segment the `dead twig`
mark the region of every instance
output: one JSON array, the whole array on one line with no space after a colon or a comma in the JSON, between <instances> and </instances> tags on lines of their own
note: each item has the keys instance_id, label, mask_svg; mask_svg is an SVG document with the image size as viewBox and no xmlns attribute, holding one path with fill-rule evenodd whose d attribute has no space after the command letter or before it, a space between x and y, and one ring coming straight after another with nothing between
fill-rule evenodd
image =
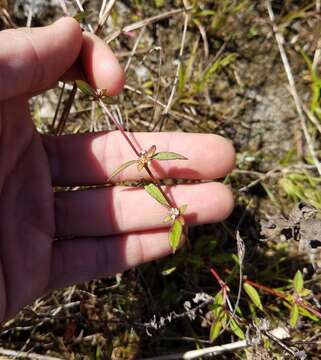
<instances>
[{"instance_id":1,"label":"dead twig","mask_svg":"<svg viewBox=\"0 0 321 360\"><path fill-rule=\"evenodd\" d=\"M183 353L174 354L150 358L144 360L175 360L179 359L190 360L199 358L212 357L220 355L224 353L244 349L249 347L252 345L246 340L239 341L227 344L205 348L198 350L194 350ZM272 336L274 339L281 340L289 338L289 333L287 329L283 327L279 327L271 331L266 333Z\"/></svg>"},{"instance_id":2,"label":"dead twig","mask_svg":"<svg viewBox=\"0 0 321 360\"><path fill-rule=\"evenodd\" d=\"M130 55L125 66L124 70L126 73L130 65L133 58L134 57L138 47L144 33L146 29L145 25L144 27L142 27L136 40Z\"/></svg>"},{"instance_id":3,"label":"dead twig","mask_svg":"<svg viewBox=\"0 0 321 360\"><path fill-rule=\"evenodd\" d=\"M169 111L171 107L176 91L177 86L179 77L179 74L181 70L182 64L182 58L185 46L187 29L189 21L189 15L186 11L184 14L184 24L182 38L180 48L179 57L177 61L177 66L174 80L172 88L166 107L163 112L163 115L166 115Z\"/></svg>"},{"instance_id":4,"label":"dead twig","mask_svg":"<svg viewBox=\"0 0 321 360\"><path fill-rule=\"evenodd\" d=\"M64 360L61 358L53 357L51 356L43 355L21 351L10 350L8 349L0 348L0 354L3 355L15 358L22 358L36 360Z\"/></svg>"},{"instance_id":5,"label":"dead twig","mask_svg":"<svg viewBox=\"0 0 321 360\"><path fill-rule=\"evenodd\" d=\"M0 17L2 20L6 28L10 29L11 28L17 28L16 24L15 24L10 15L6 9L2 7L0 7Z\"/></svg>"},{"instance_id":6,"label":"dead twig","mask_svg":"<svg viewBox=\"0 0 321 360\"><path fill-rule=\"evenodd\" d=\"M59 3L65 16L68 16L69 14L69 12L65 2L65 0L59 0Z\"/></svg>"},{"instance_id":7,"label":"dead twig","mask_svg":"<svg viewBox=\"0 0 321 360\"><path fill-rule=\"evenodd\" d=\"M29 7L28 15L26 25L26 27L31 27L32 20L35 6L35 0L31 0Z\"/></svg>"},{"instance_id":8,"label":"dead twig","mask_svg":"<svg viewBox=\"0 0 321 360\"><path fill-rule=\"evenodd\" d=\"M115 31L108 36L105 40L108 44L109 43L115 39L121 34L124 33L128 33L139 29L143 27L154 23L162 20L182 13L183 12L188 12L192 9L190 8L178 8L180 9L176 9L162 13L158 15L147 18L126 26L123 28Z\"/></svg>"},{"instance_id":9,"label":"dead twig","mask_svg":"<svg viewBox=\"0 0 321 360\"><path fill-rule=\"evenodd\" d=\"M107 21L112 10L116 2L116 0L109 0L108 4L107 1L108 0L104 0L102 3L101 8L99 14L99 19L97 28L95 32L96 35L100 35L102 31L104 26Z\"/></svg>"}]
</instances>

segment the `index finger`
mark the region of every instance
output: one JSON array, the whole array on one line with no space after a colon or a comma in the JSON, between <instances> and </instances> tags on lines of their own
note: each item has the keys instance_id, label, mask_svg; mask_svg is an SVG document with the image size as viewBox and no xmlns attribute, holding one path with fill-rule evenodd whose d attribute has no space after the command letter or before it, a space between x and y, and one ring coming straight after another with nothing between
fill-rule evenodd
<instances>
[{"instance_id":1,"label":"index finger","mask_svg":"<svg viewBox=\"0 0 321 360\"><path fill-rule=\"evenodd\" d=\"M43 142L48 155L54 185L68 186L105 184L114 170L127 161L137 158L129 146L118 131L111 132L92 133L77 135L68 135L56 137L44 136ZM185 156L189 160L153 161L150 167L154 175L159 178L208 179L214 179L226 176L233 169L235 162L235 153L232 143L221 136L209 134L181 133L172 132L162 133L130 133L129 136L133 136L136 142L144 149L149 149L151 145L156 145L157 151L172 151ZM135 165L128 168L113 179L115 182L133 180L138 180L149 177L145 170L139 171Z\"/></svg>"}]
</instances>

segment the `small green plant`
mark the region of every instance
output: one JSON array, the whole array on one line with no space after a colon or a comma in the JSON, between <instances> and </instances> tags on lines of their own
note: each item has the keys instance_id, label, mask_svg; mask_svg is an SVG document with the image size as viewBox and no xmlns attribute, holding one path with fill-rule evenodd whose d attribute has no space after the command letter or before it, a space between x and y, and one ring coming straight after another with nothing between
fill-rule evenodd
<instances>
[{"instance_id":1,"label":"small green plant","mask_svg":"<svg viewBox=\"0 0 321 360\"><path fill-rule=\"evenodd\" d=\"M290 292L284 292L277 289L274 289L245 278L243 288L251 300L251 302L261 310L265 312L267 310L262 305L259 293L256 289L258 289L264 292L272 295L282 300L284 305L290 310L289 319L288 321L291 327L295 328L301 315L314 321L320 321L321 317L319 310L312 305L307 300L303 299L307 297L312 293L309 289L304 288L304 281L303 276L300 270L298 270L293 278Z\"/></svg>"},{"instance_id":2,"label":"small green plant","mask_svg":"<svg viewBox=\"0 0 321 360\"><path fill-rule=\"evenodd\" d=\"M219 335L227 328L239 338L243 340L245 338L245 334L241 328L238 321L236 314L232 312L230 300L228 296L229 288L226 283L222 280L214 268L213 267L209 269L211 273L216 280L220 286L219 292L215 295L213 303L212 313L214 320L211 326L210 331L210 341L214 342ZM237 311L241 310L237 306Z\"/></svg>"},{"instance_id":3,"label":"small green plant","mask_svg":"<svg viewBox=\"0 0 321 360\"><path fill-rule=\"evenodd\" d=\"M168 210L168 214L163 221L170 223L169 238L169 243L174 253L182 242L183 238L186 234L186 223L183 216L187 209L187 205L177 207L163 190L159 181L153 174L149 167L153 161L187 160L186 156L173 152L156 152L156 145L152 145L148 150L139 151L135 145L128 136L123 128L112 115L106 106L103 100L106 96L106 91L98 89L99 90L94 90L88 83L82 80L78 80L76 83L77 87L86 95L98 103L116 126L132 149L136 156L136 159L130 160L122 164L114 170L108 180L108 182L114 177L129 167L135 165L137 166L138 171L142 171L144 168L150 177L151 181L149 184L144 186L144 188L149 195Z\"/></svg>"}]
</instances>

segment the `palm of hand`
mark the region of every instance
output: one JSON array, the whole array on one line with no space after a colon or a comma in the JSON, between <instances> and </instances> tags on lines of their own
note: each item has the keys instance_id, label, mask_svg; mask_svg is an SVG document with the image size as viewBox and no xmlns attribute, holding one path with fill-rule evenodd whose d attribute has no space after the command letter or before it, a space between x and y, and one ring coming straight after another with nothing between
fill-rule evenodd
<instances>
[{"instance_id":1,"label":"palm of hand","mask_svg":"<svg viewBox=\"0 0 321 360\"><path fill-rule=\"evenodd\" d=\"M52 191L50 170L47 156L43 146L41 138L34 128L29 112L27 99L21 98L3 102L0 106L1 121L0 182L0 254L0 277L0 309L6 309L6 317L14 315L25 303L30 303L33 299L46 291L48 285L52 244L55 231L53 191ZM0 314L0 318L4 318L4 314Z\"/></svg>"},{"instance_id":2,"label":"palm of hand","mask_svg":"<svg viewBox=\"0 0 321 360\"><path fill-rule=\"evenodd\" d=\"M167 226L163 221L166 211L140 188L130 192L120 186L57 194L53 193L53 185L69 186L76 185L103 185L116 167L134 156L118 132L76 135L61 137L46 137L37 133L29 113L28 98L34 94L51 87L61 77L73 80L79 77L79 68L72 64L79 58L90 85L107 90L108 94L115 95L121 91L124 81L124 75L115 57L102 41L92 35L82 33L77 22L69 17L51 26L41 29L0 32L0 43L4 44L0 56L0 77L2 84L0 91L0 322L11 317L23 306L50 290L116 273L144 262L155 260L172 252L168 243ZM212 179L224 176L234 167L234 150L230 143L219 136L200 134L168 133L137 133L133 135L144 150L155 144L159 151L176 151L190 159L183 163L175 161L170 164L157 164L158 178ZM212 182L203 184L177 186L170 189L177 204L188 204L186 218L187 224L197 224L219 221L228 216L234 206L230 190L222 184ZM133 166L120 175L122 180L138 180L142 176Z\"/></svg>"}]
</instances>

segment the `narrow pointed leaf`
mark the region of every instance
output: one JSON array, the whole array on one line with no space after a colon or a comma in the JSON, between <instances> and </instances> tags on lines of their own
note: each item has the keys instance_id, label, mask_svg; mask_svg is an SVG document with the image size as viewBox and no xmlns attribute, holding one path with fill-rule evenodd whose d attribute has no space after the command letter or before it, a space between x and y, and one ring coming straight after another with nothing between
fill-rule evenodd
<instances>
[{"instance_id":1,"label":"narrow pointed leaf","mask_svg":"<svg viewBox=\"0 0 321 360\"><path fill-rule=\"evenodd\" d=\"M294 304L291 310L290 316L289 323L293 328L295 327L298 321L299 317L299 308L297 304Z\"/></svg>"},{"instance_id":2,"label":"narrow pointed leaf","mask_svg":"<svg viewBox=\"0 0 321 360\"><path fill-rule=\"evenodd\" d=\"M164 196L158 188L157 186L151 183L151 184L144 186L144 188L149 194L151 196L157 201L161 204L167 207L169 207L170 206Z\"/></svg>"},{"instance_id":3,"label":"narrow pointed leaf","mask_svg":"<svg viewBox=\"0 0 321 360\"><path fill-rule=\"evenodd\" d=\"M304 283L303 277L301 272L302 271L298 270L295 275L293 282L294 288L296 293L299 294L300 294L303 289Z\"/></svg>"},{"instance_id":4,"label":"narrow pointed leaf","mask_svg":"<svg viewBox=\"0 0 321 360\"><path fill-rule=\"evenodd\" d=\"M176 269L176 267L171 267L173 268L169 268L162 271L161 273L163 276L167 276L173 273Z\"/></svg>"},{"instance_id":5,"label":"narrow pointed leaf","mask_svg":"<svg viewBox=\"0 0 321 360\"><path fill-rule=\"evenodd\" d=\"M223 325L221 319L217 319L212 325L210 331L210 341L212 342L216 341L215 340L219 335Z\"/></svg>"},{"instance_id":6,"label":"narrow pointed leaf","mask_svg":"<svg viewBox=\"0 0 321 360\"><path fill-rule=\"evenodd\" d=\"M244 289L247 294L255 305L261 310L263 310L263 308L259 294L255 288L251 285L247 283L244 283L243 286Z\"/></svg>"},{"instance_id":7,"label":"narrow pointed leaf","mask_svg":"<svg viewBox=\"0 0 321 360\"><path fill-rule=\"evenodd\" d=\"M176 219L173 224L170 230L169 235L169 243L174 254L180 243L181 238L183 230L183 226L181 222L177 219Z\"/></svg>"},{"instance_id":8,"label":"narrow pointed leaf","mask_svg":"<svg viewBox=\"0 0 321 360\"><path fill-rule=\"evenodd\" d=\"M156 160L188 160L186 157L180 154L172 152L158 152L160 153L156 153L152 158Z\"/></svg>"},{"instance_id":9,"label":"narrow pointed leaf","mask_svg":"<svg viewBox=\"0 0 321 360\"><path fill-rule=\"evenodd\" d=\"M112 173L108 180L109 180L117 175L123 171L130 166L133 165L137 163L137 160L132 160L130 161L129 161L123 164L112 172Z\"/></svg>"},{"instance_id":10,"label":"narrow pointed leaf","mask_svg":"<svg viewBox=\"0 0 321 360\"><path fill-rule=\"evenodd\" d=\"M231 318L230 328L233 333L238 337L243 340L244 338L245 340L245 335L243 331L240 327L237 321L233 318L232 320Z\"/></svg>"},{"instance_id":11,"label":"narrow pointed leaf","mask_svg":"<svg viewBox=\"0 0 321 360\"><path fill-rule=\"evenodd\" d=\"M214 322L211 327L210 332L210 340L213 342L220 334L222 327L226 325L227 317L227 316L223 308L220 308L220 310Z\"/></svg>"},{"instance_id":12,"label":"narrow pointed leaf","mask_svg":"<svg viewBox=\"0 0 321 360\"><path fill-rule=\"evenodd\" d=\"M214 302L213 311L213 315L216 317L218 317L223 308L223 305L225 305L224 297L223 295L223 291L221 290L215 295Z\"/></svg>"},{"instance_id":13,"label":"narrow pointed leaf","mask_svg":"<svg viewBox=\"0 0 321 360\"><path fill-rule=\"evenodd\" d=\"M82 80L76 80L77 87L82 91L85 95L95 97L96 95L96 93L94 89L86 82Z\"/></svg>"},{"instance_id":14,"label":"narrow pointed leaf","mask_svg":"<svg viewBox=\"0 0 321 360\"><path fill-rule=\"evenodd\" d=\"M312 291L308 289L302 289L302 292L301 290L299 294L301 297L305 297L311 295Z\"/></svg>"}]
</instances>

